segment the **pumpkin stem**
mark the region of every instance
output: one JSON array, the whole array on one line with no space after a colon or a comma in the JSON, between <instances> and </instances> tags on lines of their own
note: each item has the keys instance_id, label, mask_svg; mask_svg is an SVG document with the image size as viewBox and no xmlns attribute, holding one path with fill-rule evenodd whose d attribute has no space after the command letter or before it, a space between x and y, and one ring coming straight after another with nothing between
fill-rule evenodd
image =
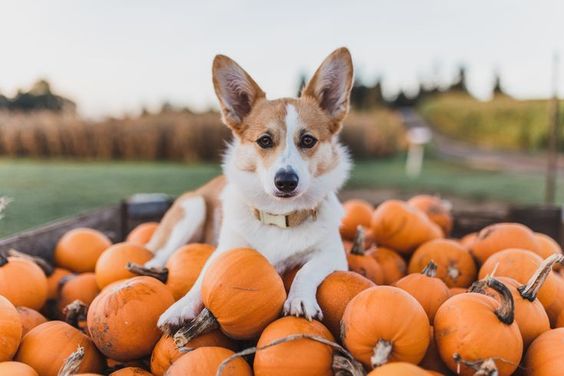
<instances>
[{"instance_id":1,"label":"pumpkin stem","mask_svg":"<svg viewBox=\"0 0 564 376\"><path fill-rule=\"evenodd\" d=\"M474 376L498 376L498 370L494 360L491 358L484 360L478 360L472 361L463 359L459 353L456 353L452 355L454 360L457 364L457 366L459 369L461 364L465 366L469 367L475 370ZM457 374L460 374L460 370L458 370Z\"/></svg>"},{"instance_id":2,"label":"pumpkin stem","mask_svg":"<svg viewBox=\"0 0 564 376\"><path fill-rule=\"evenodd\" d=\"M351 254L358 255L364 255L365 251L364 247L365 243L365 231L363 227L359 225L357 227L355 236L353 240L353 244L351 250Z\"/></svg>"},{"instance_id":3,"label":"pumpkin stem","mask_svg":"<svg viewBox=\"0 0 564 376\"><path fill-rule=\"evenodd\" d=\"M79 323L86 321L87 315L87 311L88 309L86 304L81 301L77 299L73 301L73 302L69 304L63 309L63 313L65 317L65 322L76 328L80 328Z\"/></svg>"},{"instance_id":4,"label":"pumpkin stem","mask_svg":"<svg viewBox=\"0 0 564 376\"><path fill-rule=\"evenodd\" d=\"M514 302L513 297L509 289L501 282L490 276L486 278L487 286L491 288L497 292L501 297L501 303L499 308L495 312L495 313L499 320L505 324L510 325L514 322Z\"/></svg>"},{"instance_id":5,"label":"pumpkin stem","mask_svg":"<svg viewBox=\"0 0 564 376\"><path fill-rule=\"evenodd\" d=\"M387 363L390 357L393 347L391 342L387 340L379 339L375 346L373 350L373 354L371 358L371 364L373 368L381 366Z\"/></svg>"},{"instance_id":6,"label":"pumpkin stem","mask_svg":"<svg viewBox=\"0 0 564 376\"><path fill-rule=\"evenodd\" d=\"M429 261L429 262L422 271L421 274L422 274L428 277L436 277L438 265L432 260Z\"/></svg>"},{"instance_id":7,"label":"pumpkin stem","mask_svg":"<svg viewBox=\"0 0 564 376\"><path fill-rule=\"evenodd\" d=\"M277 339L266 345L261 347L251 347L234 354L224 360L218 367L216 374L216 376L221 376L228 364L235 359L251 355L274 346L296 340L309 339L329 346L342 355L334 355L333 360L333 371L335 376L365 376L366 373L362 365L344 348L338 344L320 336L305 334L297 334Z\"/></svg>"},{"instance_id":8,"label":"pumpkin stem","mask_svg":"<svg viewBox=\"0 0 564 376\"><path fill-rule=\"evenodd\" d=\"M487 283L485 279L480 280L476 281L469 287L468 292L472 292L482 294L487 295L486 291Z\"/></svg>"},{"instance_id":9,"label":"pumpkin stem","mask_svg":"<svg viewBox=\"0 0 564 376\"><path fill-rule=\"evenodd\" d=\"M34 256L18 251L14 249L7 250L7 257L17 257L25 259L35 263L38 267L39 266L47 277L53 274L54 268L44 259L40 257Z\"/></svg>"},{"instance_id":10,"label":"pumpkin stem","mask_svg":"<svg viewBox=\"0 0 564 376\"><path fill-rule=\"evenodd\" d=\"M543 285L545 281L552 271L552 268L555 263L564 263L564 256L560 254L553 254L545 259L529 280L526 285L518 286L518 290L523 298L528 300L532 302L535 300L540 289Z\"/></svg>"},{"instance_id":11,"label":"pumpkin stem","mask_svg":"<svg viewBox=\"0 0 564 376\"><path fill-rule=\"evenodd\" d=\"M155 278L161 282L166 283L168 278L168 268L164 267L160 268L161 267L154 267L152 268L144 267L136 263L128 262L126 267L129 272L142 276L147 276Z\"/></svg>"},{"instance_id":12,"label":"pumpkin stem","mask_svg":"<svg viewBox=\"0 0 564 376\"><path fill-rule=\"evenodd\" d=\"M76 374L78 371L85 355L85 350L83 346L78 345L77 350L69 355L69 356L65 361L59 371L57 375L60 376L70 376Z\"/></svg>"},{"instance_id":13,"label":"pumpkin stem","mask_svg":"<svg viewBox=\"0 0 564 376\"><path fill-rule=\"evenodd\" d=\"M198 316L187 325L182 327L174 334L173 338L176 345L180 350L189 342L195 338L219 328L219 323L210 310L204 308Z\"/></svg>"}]
</instances>

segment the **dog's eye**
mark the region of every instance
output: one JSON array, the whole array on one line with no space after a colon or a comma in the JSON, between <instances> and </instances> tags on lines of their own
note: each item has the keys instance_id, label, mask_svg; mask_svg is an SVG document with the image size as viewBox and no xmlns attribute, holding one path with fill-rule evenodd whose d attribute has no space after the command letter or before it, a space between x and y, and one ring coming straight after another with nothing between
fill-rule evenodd
<instances>
[{"instance_id":1,"label":"dog's eye","mask_svg":"<svg viewBox=\"0 0 564 376\"><path fill-rule=\"evenodd\" d=\"M312 148L317 143L317 139L314 137L310 135L304 135L300 140L300 147L305 148Z\"/></svg>"},{"instance_id":2,"label":"dog's eye","mask_svg":"<svg viewBox=\"0 0 564 376\"><path fill-rule=\"evenodd\" d=\"M257 139L256 142L260 147L264 149L271 148L273 147L273 141L270 135L264 135Z\"/></svg>"}]
</instances>

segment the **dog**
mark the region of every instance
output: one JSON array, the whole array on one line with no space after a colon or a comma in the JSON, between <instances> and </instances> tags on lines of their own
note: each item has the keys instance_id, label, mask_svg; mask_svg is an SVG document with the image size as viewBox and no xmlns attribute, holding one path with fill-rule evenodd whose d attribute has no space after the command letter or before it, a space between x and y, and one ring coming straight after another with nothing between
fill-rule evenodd
<instances>
[{"instance_id":1,"label":"dog","mask_svg":"<svg viewBox=\"0 0 564 376\"><path fill-rule=\"evenodd\" d=\"M331 53L323 62L303 90L299 98L285 98L270 100L248 73L229 57L220 54L214 58L212 71L214 88L220 105L223 122L232 130L233 139L224 156L223 175L214 179L194 192L188 192L179 197L165 215L147 246L155 254L146 267L162 267L175 250L189 242L204 242L217 245L191 290L161 315L157 325L162 331L169 334L194 319L203 308L200 290L203 277L209 265L221 254L234 248L249 247L263 254L280 274L294 267L299 267L284 306L284 314L304 317L309 320L322 318L322 313L316 299L317 286L332 272L347 269L347 262L339 232L339 225L344 212L336 194L348 178L351 162L346 148L339 143L338 137L349 108L349 99L353 81L353 67L350 53L345 47Z\"/></svg>"}]
</instances>

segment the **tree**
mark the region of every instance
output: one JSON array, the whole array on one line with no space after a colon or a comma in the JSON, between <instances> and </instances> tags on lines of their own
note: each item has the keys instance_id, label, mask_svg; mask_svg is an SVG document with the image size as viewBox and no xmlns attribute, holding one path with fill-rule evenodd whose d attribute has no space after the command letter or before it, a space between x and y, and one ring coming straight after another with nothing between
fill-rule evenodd
<instances>
[{"instance_id":1,"label":"tree","mask_svg":"<svg viewBox=\"0 0 564 376\"><path fill-rule=\"evenodd\" d=\"M457 77L454 83L450 85L450 87L446 90L452 92L456 92L465 94L469 94L469 92L467 86L467 70L465 66L460 64L458 72Z\"/></svg>"},{"instance_id":2,"label":"tree","mask_svg":"<svg viewBox=\"0 0 564 376\"><path fill-rule=\"evenodd\" d=\"M494 81L493 92L493 96L505 96L508 95L504 92L501 81L501 77L498 70L497 70L495 71L494 72Z\"/></svg>"}]
</instances>

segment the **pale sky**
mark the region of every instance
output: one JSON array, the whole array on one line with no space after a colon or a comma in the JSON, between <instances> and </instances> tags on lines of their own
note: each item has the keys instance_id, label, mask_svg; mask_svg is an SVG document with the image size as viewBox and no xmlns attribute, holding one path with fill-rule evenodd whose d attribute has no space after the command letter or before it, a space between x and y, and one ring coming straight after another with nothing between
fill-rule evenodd
<instances>
[{"instance_id":1,"label":"pale sky","mask_svg":"<svg viewBox=\"0 0 564 376\"><path fill-rule=\"evenodd\" d=\"M236 60L253 76L269 97L294 96L300 72L311 73L328 53L343 45L350 48L358 72L369 81L382 75L386 93L393 93L401 88L414 90L419 79L426 79L438 74L443 82L452 78L457 65L463 62L469 67L469 86L475 95L486 99L491 90L494 68L500 71L506 88L511 94L521 98L547 97L551 91L551 62L554 51L560 52L560 93L564 91L564 3L559 0L452 0L282 1L248 0L244 1L54 0L0 0L0 92L12 95L18 87L28 87L38 78L44 77L51 81L55 89L77 101L81 114L92 117L138 112L142 105L156 108L165 100L199 110L215 105L210 69L213 56L218 53L227 54Z\"/></svg>"}]
</instances>

